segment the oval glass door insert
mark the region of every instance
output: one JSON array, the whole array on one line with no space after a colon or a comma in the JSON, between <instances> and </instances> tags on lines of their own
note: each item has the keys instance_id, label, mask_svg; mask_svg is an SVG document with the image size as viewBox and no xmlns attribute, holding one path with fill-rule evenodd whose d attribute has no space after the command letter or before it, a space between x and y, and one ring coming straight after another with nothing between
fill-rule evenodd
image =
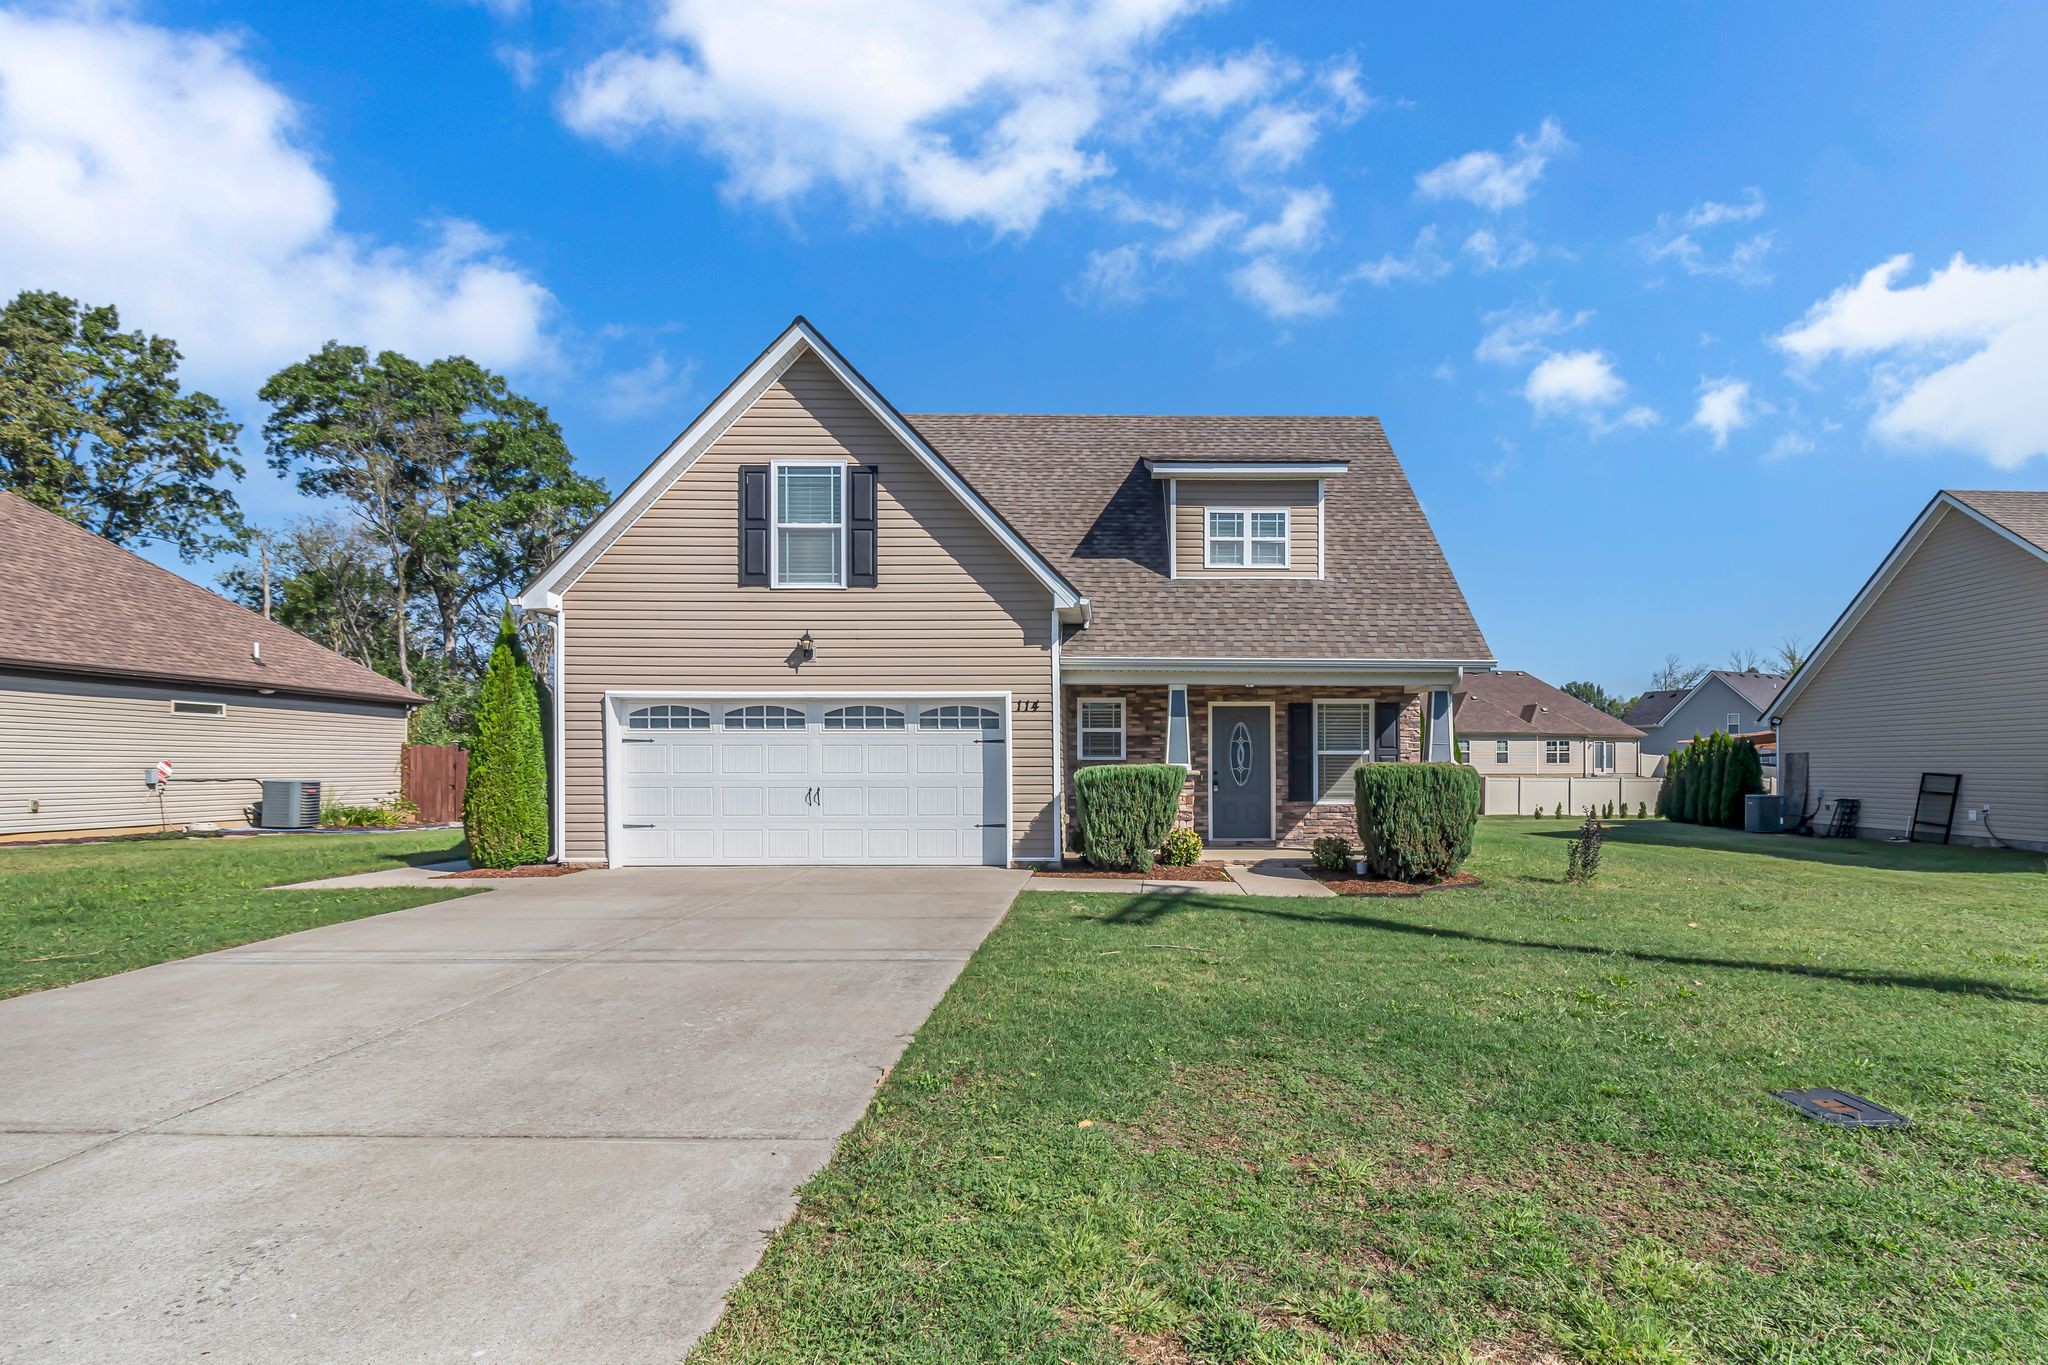
<instances>
[{"instance_id":1,"label":"oval glass door insert","mask_svg":"<svg viewBox=\"0 0 2048 1365\"><path fill-rule=\"evenodd\" d=\"M1240 721L1233 728L1229 746L1229 753L1232 777L1235 783L1240 786L1248 783L1252 767L1252 744L1248 726Z\"/></svg>"}]
</instances>

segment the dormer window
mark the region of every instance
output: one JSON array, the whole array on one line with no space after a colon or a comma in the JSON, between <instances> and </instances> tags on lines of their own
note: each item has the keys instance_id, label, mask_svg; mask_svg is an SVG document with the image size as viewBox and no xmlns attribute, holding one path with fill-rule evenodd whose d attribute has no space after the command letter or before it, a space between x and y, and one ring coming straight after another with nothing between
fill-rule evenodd
<instances>
[{"instance_id":1,"label":"dormer window","mask_svg":"<svg viewBox=\"0 0 2048 1365\"><path fill-rule=\"evenodd\" d=\"M1207 513L1205 568L1224 568L1283 569L1289 566L1289 513L1286 509L1268 510L1211 509Z\"/></svg>"}]
</instances>

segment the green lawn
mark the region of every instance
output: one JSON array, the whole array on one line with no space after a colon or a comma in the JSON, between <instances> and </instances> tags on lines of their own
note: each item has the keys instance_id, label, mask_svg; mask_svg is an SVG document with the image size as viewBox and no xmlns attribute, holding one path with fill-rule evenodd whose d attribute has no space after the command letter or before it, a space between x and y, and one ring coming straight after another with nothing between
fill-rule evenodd
<instances>
[{"instance_id":1,"label":"green lawn","mask_svg":"<svg viewBox=\"0 0 2048 1365\"><path fill-rule=\"evenodd\" d=\"M33 848L0 846L0 997L57 986L296 931L467 894L464 890L391 889L308 892L267 890L271 885L461 857L461 831L439 830L393 835L324 835L146 840Z\"/></svg>"},{"instance_id":2,"label":"green lawn","mask_svg":"<svg viewBox=\"0 0 2048 1365\"><path fill-rule=\"evenodd\" d=\"M1743 836L1651 822L1619 831L1591 888L1562 885L1567 821L1486 821L1471 866L1488 885L1408 901L1028 894L977 954L692 1362L1318 1360L2048 1361L2048 877L2041 857ZM1907 1112L1919 1125L1907 1131L1843 1131L1803 1120L1767 1092L1809 1084L1843 1087Z\"/></svg>"}]
</instances>

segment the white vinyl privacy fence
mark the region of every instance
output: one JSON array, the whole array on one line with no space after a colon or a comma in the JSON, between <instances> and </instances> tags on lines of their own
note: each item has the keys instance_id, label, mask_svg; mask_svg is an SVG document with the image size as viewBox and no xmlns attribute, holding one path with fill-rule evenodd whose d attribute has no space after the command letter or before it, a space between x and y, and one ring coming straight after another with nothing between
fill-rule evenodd
<instances>
[{"instance_id":1,"label":"white vinyl privacy fence","mask_svg":"<svg viewBox=\"0 0 2048 1365\"><path fill-rule=\"evenodd\" d=\"M1561 804L1568 816L1581 816L1588 806L1603 810L1609 802L1634 812L1640 804L1654 812L1663 779L1621 776L1587 777L1488 777L1484 778L1481 812L1487 815L1530 815L1555 812Z\"/></svg>"}]
</instances>

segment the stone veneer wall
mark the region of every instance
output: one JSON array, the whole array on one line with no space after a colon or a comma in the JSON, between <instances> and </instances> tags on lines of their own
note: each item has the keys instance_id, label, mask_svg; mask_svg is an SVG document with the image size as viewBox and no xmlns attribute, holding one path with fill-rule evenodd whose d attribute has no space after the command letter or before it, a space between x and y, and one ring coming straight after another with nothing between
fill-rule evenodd
<instances>
[{"instance_id":1,"label":"stone veneer wall","mask_svg":"<svg viewBox=\"0 0 2048 1365\"><path fill-rule=\"evenodd\" d=\"M1272 703L1275 713L1273 768L1279 793L1288 791L1287 704L1321 697L1401 703L1402 709L1398 730L1398 761L1420 761L1423 697L1396 689L1322 689L1266 686L1256 687L1190 684L1189 688L1191 771L1180 797L1180 823L1191 825L1207 839L1208 799L1208 712L1211 705L1237 702ZM1062 736L1068 752L1065 758L1068 850L1079 848L1073 829L1074 771L1101 761L1074 759L1078 699L1082 697L1120 697L1125 703L1125 763L1164 763L1168 693L1167 686L1094 686L1069 684L1063 688ZM1337 834L1357 842L1354 808L1348 804L1320 804L1283 800L1278 801L1276 843L1304 847L1320 836Z\"/></svg>"}]
</instances>

